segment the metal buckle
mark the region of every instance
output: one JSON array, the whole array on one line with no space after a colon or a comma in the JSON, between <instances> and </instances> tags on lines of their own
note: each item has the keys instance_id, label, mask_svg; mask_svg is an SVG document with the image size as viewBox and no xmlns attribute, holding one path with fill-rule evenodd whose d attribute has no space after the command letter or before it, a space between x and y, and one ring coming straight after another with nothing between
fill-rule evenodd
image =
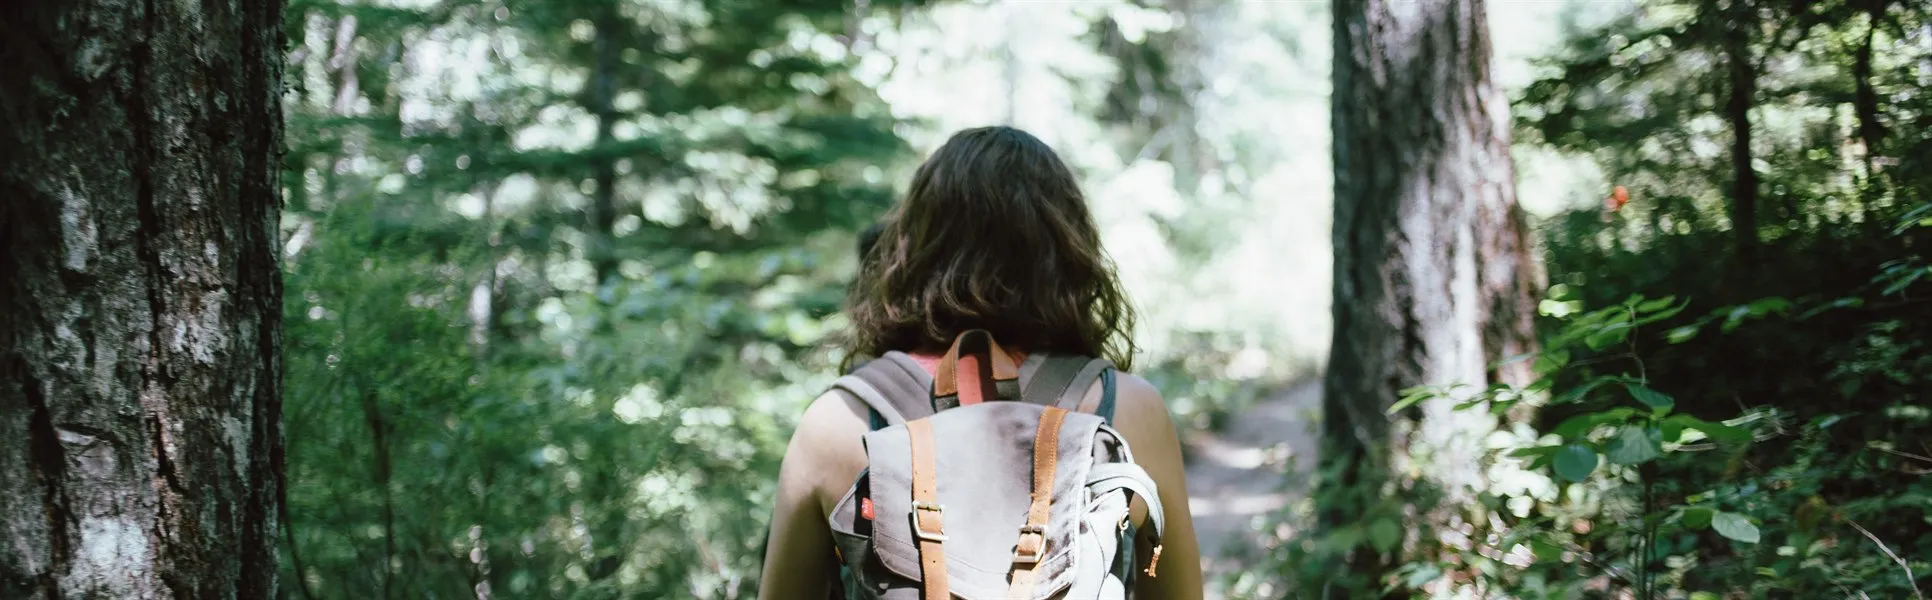
<instances>
[{"instance_id":1,"label":"metal buckle","mask_svg":"<svg viewBox=\"0 0 1932 600\"><path fill-rule=\"evenodd\" d=\"M947 538L943 533L943 505L936 504L919 501L913 501L914 511L912 515L914 533L919 539L936 542L944 542ZM936 527L929 532L925 526L925 520L920 517L926 512L930 512L942 518L940 527Z\"/></svg>"},{"instance_id":2,"label":"metal buckle","mask_svg":"<svg viewBox=\"0 0 1932 600\"><path fill-rule=\"evenodd\" d=\"M1021 534L1020 541L1024 541L1028 535L1038 536L1039 542L1033 551L1027 552L1022 544L1016 544L1012 560L1016 564L1037 564L1041 559L1046 549L1047 541L1044 535L1045 531L1044 526L1026 525L1021 528Z\"/></svg>"}]
</instances>

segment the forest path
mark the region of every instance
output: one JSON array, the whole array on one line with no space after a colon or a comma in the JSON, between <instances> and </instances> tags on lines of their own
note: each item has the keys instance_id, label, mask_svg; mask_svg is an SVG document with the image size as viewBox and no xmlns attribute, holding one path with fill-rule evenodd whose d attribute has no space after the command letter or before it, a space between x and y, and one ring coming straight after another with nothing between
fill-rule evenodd
<instances>
[{"instance_id":1,"label":"forest path","mask_svg":"<svg viewBox=\"0 0 1932 600\"><path fill-rule=\"evenodd\" d=\"M1319 439L1316 420L1320 410L1321 385L1318 377L1292 383L1233 415L1222 431L1193 431L1185 434L1189 502L1203 554L1203 566L1208 578L1208 600L1224 598L1223 586L1228 575L1253 567L1262 553L1261 543L1263 519L1293 504L1308 493L1308 473L1312 473Z\"/></svg>"}]
</instances>

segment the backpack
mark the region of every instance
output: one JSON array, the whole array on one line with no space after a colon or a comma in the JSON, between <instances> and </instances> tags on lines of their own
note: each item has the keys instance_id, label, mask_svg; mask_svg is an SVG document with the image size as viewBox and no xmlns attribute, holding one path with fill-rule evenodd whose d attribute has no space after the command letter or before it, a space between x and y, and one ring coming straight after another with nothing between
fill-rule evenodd
<instances>
[{"instance_id":1,"label":"backpack","mask_svg":"<svg viewBox=\"0 0 1932 600\"><path fill-rule=\"evenodd\" d=\"M1137 530L1129 518L1132 497L1146 503L1154 546L1145 573L1154 576L1164 515L1152 479L1134 462L1128 444L1110 425L1114 401L1114 366L1102 358L1034 353L1017 365L983 329L959 335L932 375L903 352L889 352L838 380L834 387L863 401L872 411L873 429L863 437L868 465L829 516L846 598L856 600L1125 599L1131 596L1137 563L1133 555ZM1102 382L1103 398L1094 414L1074 412L1096 379Z\"/></svg>"}]
</instances>

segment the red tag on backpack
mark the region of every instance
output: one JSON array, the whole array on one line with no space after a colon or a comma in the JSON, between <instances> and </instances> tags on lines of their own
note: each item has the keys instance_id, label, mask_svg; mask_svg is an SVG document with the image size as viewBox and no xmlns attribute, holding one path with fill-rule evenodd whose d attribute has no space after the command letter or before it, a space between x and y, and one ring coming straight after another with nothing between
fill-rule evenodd
<instances>
[{"instance_id":1,"label":"red tag on backpack","mask_svg":"<svg viewBox=\"0 0 1932 600\"><path fill-rule=\"evenodd\" d=\"M867 520L874 520L874 511L872 501L868 498L862 498L860 506L860 516Z\"/></svg>"}]
</instances>

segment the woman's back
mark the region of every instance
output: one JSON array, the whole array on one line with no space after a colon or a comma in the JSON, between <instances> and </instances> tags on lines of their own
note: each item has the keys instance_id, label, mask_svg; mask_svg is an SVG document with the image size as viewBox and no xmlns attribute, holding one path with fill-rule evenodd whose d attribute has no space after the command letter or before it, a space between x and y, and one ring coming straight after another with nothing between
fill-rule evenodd
<instances>
[{"instance_id":1,"label":"woman's back","mask_svg":"<svg viewBox=\"0 0 1932 600\"><path fill-rule=\"evenodd\" d=\"M823 598L838 569L829 530L822 535L785 535L800 528L821 529L835 507L868 463L861 437L872 429L869 407L853 396L833 391L821 395L808 407L788 447L779 485L780 504L761 589L763 598ZM1121 374L1117 380L1114 426L1133 450L1136 461L1155 482L1166 517L1163 554L1157 577L1140 579L1138 598L1187 599L1202 597L1199 553L1188 508L1183 461L1176 430L1158 390L1139 376ZM1102 386L1097 382L1088 389L1079 411L1092 413L1101 400ZM777 519L813 519L813 525L779 523ZM1135 521L1144 522L1144 504L1135 503ZM913 356L930 365L937 356ZM796 596L782 590L814 590Z\"/></svg>"}]
</instances>

